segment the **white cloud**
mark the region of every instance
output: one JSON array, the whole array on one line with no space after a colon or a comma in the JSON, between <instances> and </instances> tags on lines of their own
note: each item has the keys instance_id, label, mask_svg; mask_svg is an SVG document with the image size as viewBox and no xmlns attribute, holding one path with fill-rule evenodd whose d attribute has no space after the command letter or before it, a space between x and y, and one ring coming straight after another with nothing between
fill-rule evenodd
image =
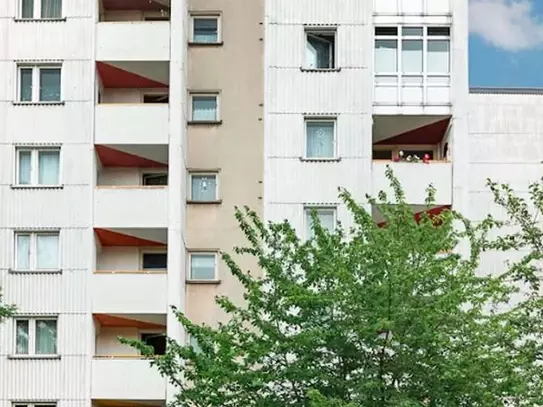
<instances>
[{"instance_id":1,"label":"white cloud","mask_svg":"<svg viewBox=\"0 0 543 407\"><path fill-rule=\"evenodd\" d=\"M508 51L519 51L537 48L543 45L543 17L536 17L533 5L533 0L470 0L470 32L481 37L495 47Z\"/></svg>"}]
</instances>

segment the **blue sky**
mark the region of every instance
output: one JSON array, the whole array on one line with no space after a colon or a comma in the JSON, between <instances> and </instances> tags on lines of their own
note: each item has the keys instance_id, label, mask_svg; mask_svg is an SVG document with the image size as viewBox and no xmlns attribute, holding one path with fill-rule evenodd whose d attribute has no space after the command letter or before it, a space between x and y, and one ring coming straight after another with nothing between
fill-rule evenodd
<instances>
[{"instance_id":1,"label":"blue sky","mask_svg":"<svg viewBox=\"0 0 543 407\"><path fill-rule=\"evenodd\" d=\"M543 87L543 0L470 0L470 86L527 87Z\"/></svg>"}]
</instances>

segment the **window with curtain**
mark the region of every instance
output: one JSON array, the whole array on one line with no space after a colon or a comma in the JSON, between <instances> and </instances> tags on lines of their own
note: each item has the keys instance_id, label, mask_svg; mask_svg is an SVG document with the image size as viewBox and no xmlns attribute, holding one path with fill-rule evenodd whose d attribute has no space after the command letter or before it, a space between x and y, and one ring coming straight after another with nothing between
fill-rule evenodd
<instances>
[{"instance_id":1,"label":"window with curtain","mask_svg":"<svg viewBox=\"0 0 543 407\"><path fill-rule=\"evenodd\" d=\"M216 258L215 254L190 254L190 279L195 280L213 280L217 277L215 275L216 265Z\"/></svg>"},{"instance_id":2,"label":"window with curtain","mask_svg":"<svg viewBox=\"0 0 543 407\"><path fill-rule=\"evenodd\" d=\"M26 19L33 19L34 17L34 0L21 0L21 18Z\"/></svg>"},{"instance_id":3,"label":"window with curtain","mask_svg":"<svg viewBox=\"0 0 543 407\"><path fill-rule=\"evenodd\" d=\"M20 65L18 68L19 72L18 75L19 77L18 82L17 97L20 102L44 102L57 102L61 101L61 66L57 65L53 66L47 65L30 66Z\"/></svg>"},{"instance_id":4,"label":"window with curtain","mask_svg":"<svg viewBox=\"0 0 543 407\"><path fill-rule=\"evenodd\" d=\"M217 110L218 106L218 99L216 95L208 96L202 96L192 95L192 121L218 121L218 114Z\"/></svg>"},{"instance_id":5,"label":"window with curtain","mask_svg":"<svg viewBox=\"0 0 543 407\"><path fill-rule=\"evenodd\" d=\"M15 234L15 270L56 270L60 269L59 249L59 236L58 232L52 233L35 233L19 232Z\"/></svg>"},{"instance_id":6,"label":"window with curtain","mask_svg":"<svg viewBox=\"0 0 543 407\"><path fill-rule=\"evenodd\" d=\"M308 31L306 34L306 62L307 68L314 69L331 69L335 67L335 33L331 31L327 32L314 32Z\"/></svg>"},{"instance_id":7,"label":"window with curtain","mask_svg":"<svg viewBox=\"0 0 543 407\"><path fill-rule=\"evenodd\" d=\"M57 148L39 149L22 148L17 150L17 175L16 184L20 185L37 186L56 186L60 185L60 149Z\"/></svg>"},{"instance_id":8,"label":"window with curtain","mask_svg":"<svg viewBox=\"0 0 543 407\"><path fill-rule=\"evenodd\" d=\"M308 120L306 123L306 158L334 158L335 154L335 121L314 121Z\"/></svg>"},{"instance_id":9,"label":"window with curtain","mask_svg":"<svg viewBox=\"0 0 543 407\"><path fill-rule=\"evenodd\" d=\"M215 43L219 42L219 21L218 17L205 17L193 17L193 42L198 43Z\"/></svg>"},{"instance_id":10,"label":"window with curtain","mask_svg":"<svg viewBox=\"0 0 543 407\"><path fill-rule=\"evenodd\" d=\"M41 0L41 18L45 19L49 19L62 18L62 0Z\"/></svg>"},{"instance_id":11,"label":"window with curtain","mask_svg":"<svg viewBox=\"0 0 543 407\"><path fill-rule=\"evenodd\" d=\"M57 344L57 320L52 318L43 318L41 319L24 319L16 320L15 341L15 353L23 355L55 355L58 353Z\"/></svg>"},{"instance_id":12,"label":"window with curtain","mask_svg":"<svg viewBox=\"0 0 543 407\"><path fill-rule=\"evenodd\" d=\"M322 227L327 230L331 232L335 229L336 223L336 210L333 208L316 208L310 207L305 209L306 217L307 234L308 238L314 237L313 224L312 213L314 211Z\"/></svg>"},{"instance_id":13,"label":"window with curtain","mask_svg":"<svg viewBox=\"0 0 543 407\"><path fill-rule=\"evenodd\" d=\"M41 68L39 72L40 72L40 90L39 101L61 101L61 70L58 68Z\"/></svg>"},{"instance_id":14,"label":"window with curtain","mask_svg":"<svg viewBox=\"0 0 543 407\"><path fill-rule=\"evenodd\" d=\"M191 175L191 200L196 201L213 201L217 200L217 175Z\"/></svg>"},{"instance_id":15,"label":"window with curtain","mask_svg":"<svg viewBox=\"0 0 543 407\"><path fill-rule=\"evenodd\" d=\"M36 320L36 330L35 353L38 354L57 354L57 320Z\"/></svg>"},{"instance_id":16,"label":"window with curtain","mask_svg":"<svg viewBox=\"0 0 543 407\"><path fill-rule=\"evenodd\" d=\"M31 184L31 158L32 154L31 151L20 151L18 154L18 184L23 185L27 185Z\"/></svg>"},{"instance_id":17,"label":"window with curtain","mask_svg":"<svg viewBox=\"0 0 543 407\"><path fill-rule=\"evenodd\" d=\"M38 185L59 185L59 176L60 156L59 151L48 151L44 150L38 152L38 166L39 170L38 179Z\"/></svg>"},{"instance_id":18,"label":"window with curtain","mask_svg":"<svg viewBox=\"0 0 543 407\"><path fill-rule=\"evenodd\" d=\"M16 320L16 354L29 354L29 320Z\"/></svg>"}]
</instances>

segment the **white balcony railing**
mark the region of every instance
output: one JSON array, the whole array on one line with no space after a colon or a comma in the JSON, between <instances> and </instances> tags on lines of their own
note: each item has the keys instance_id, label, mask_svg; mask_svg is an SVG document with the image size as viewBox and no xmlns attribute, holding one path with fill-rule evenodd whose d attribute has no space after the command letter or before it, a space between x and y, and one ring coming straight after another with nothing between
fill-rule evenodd
<instances>
[{"instance_id":1,"label":"white balcony railing","mask_svg":"<svg viewBox=\"0 0 543 407\"><path fill-rule=\"evenodd\" d=\"M167 227L168 223L168 190L166 187L110 186L100 186L95 188L94 197L94 226L108 228L160 228Z\"/></svg>"},{"instance_id":2,"label":"white balcony railing","mask_svg":"<svg viewBox=\"0 0 543 407\"><path fill-rule=\"evenodd\" d=\"M97 44L96 61L168 61L170 58L170 23L166 21L151 22L145 21L136 21L132 22L101 22L97 24L97 31L96 40Z\"/></svg>"},{"instance_id":3,"label":"white balcony railing","mask_svg":"<svg viewBox=\"0 0 543 407\"><path fill-rule=\"evenodd\" d=\"M391 165L395 175L400 181L405 193L408 204L417 205L425 204L426 192L427 187L431 184L436 188L436 205L448 205L452 204L452 163L444 161L433 161L427 164L423 163L414 163L383 161L378 160L373 162L373 169L372 173L373 183L373 194L375 197L380 190L385 191L391 199L393 196L389 181L385 176L386 166Z\"/></svg>"},{"instance_id":4,"label":"white balcony railing","mask_svg":"<svg viewBox=\"0 0 543 407\"><path fill-rule=\"evenodd\" d=\"M96 106L95 123L95 144L160 144L164 145L168 143L169 123L169 108L168 104L100 104Z\"/></svg>"}]
</instances>

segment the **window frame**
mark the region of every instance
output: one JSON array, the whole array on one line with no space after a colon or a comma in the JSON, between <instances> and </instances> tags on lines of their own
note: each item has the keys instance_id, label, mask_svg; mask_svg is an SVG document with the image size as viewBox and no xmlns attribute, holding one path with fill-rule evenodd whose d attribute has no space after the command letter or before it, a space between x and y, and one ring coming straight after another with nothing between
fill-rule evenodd
<instances>
[{"instance_id":1,"label":"window frame","mask_svg":"<svg viewBox=\"0 0 543 407\"><path fill-rule=\"evenodd\" d=\"M17 64L17 69L16 73L17 77L16 84L16 96L14 100L19 104L60 104L64 103L63 94L63 82L62 78L63 74L63 67L61 63L35 64L28 64ZM58 69L60 78L59 93L59 100L53 101L44 101L40 99L40 94L41 82L40 73L41 69ZM22 92L21 71L24 69L32 69L32 81L31 100L27 101L22 100L21 96Z\"/></svg>"},{"instance_id":2,"label":"window frame","mask_svg":"<svg viewBox=\"0 0 543 407\"><path fill-rule=\"evenodd\" d=\"M18 15L17 19L27 21L39 20L52 21L63 20L65 19L64 14L64 0L60 0L61 2L61 13L59 17L49 18L42 18L41 14L42 6L42 0L34 0L33 7L33 15L31 18L27 18L23 17L23 0L18 0Z\"/></svg>"},{"instance_id":3,"label":"window frame","mask_svg":"<svg viewBox=\"0 0 543 407\"><path fill-rule=\"evenodd\" d=\"M154 171L145 170L147 171L142 171L140 174L140 185L144 187L163 188L168 186L169 178L169 173L166 171L162 171L158 170ZM149 185L145 184L145 179L148 178L159 177L163 177L165 176L166 177L167 183L163 185Z\"/></svg>"},{"instance_id":4,"label":"window frame","mask_svg":"<svg viewBox=\"0 0 543 407\"><path fill-rule=\"evenodd\" d=\"M333 71L339 69L338 64L338 57L337 34L338 26L326 26L322 27L308 26L304 27L303 60L303 65L302 63L303 70L318 71ZM333 35L335 41L329 46L333 47L333 52L330 52L329 63L329 67L327 68L310 67L308 63L307 52L307 47L309 39L309 35L320 35L326 34L329 35Z\"/></svg>"},{"instance_id":5,"label":"window frame","mask_svg":"<svg viewBox=\"0 0 543 407\"><path fill-rule=\"evenodd\" d=\"M21 146L17 146L15 149L15 162L14 185L21 188L49 188L60 187L63 185L62 174L62 150L60 146L43 147ZM39 158L40 152L58 152L59 159L58 174L58 184L39 184ZM22 152L30 152L31 155L30 160L30 184L24 184L20 183L20 156Z\"/></svg>"},{"instance_id":6,"label":"window frame","mask_svg":"<svg viewBox=\"0 0 543 407\"><path fill-rule=\"evenodd\" d=\"M49 358L59 356L59 350L60 346L59 339L59 316L49 316L44 316L35 317L25 316L13 316L13 354L15 357L28 358ZM37 341L36 333L37 331L36 326L38 321L56 321L56 353L37 353L36 345ZM17 323L20 321L28 321L28 353L17 353ZM42 403L47 405L52 403ZM24 402L19 404L25 404Z\"/></svg>"},{"instance_id":7,"label":"window frame","mask_svg":"<svg viewBox=\"0 0 543 407\"><path fill-rule=\"evenodd\" d=\"M219 123L221 120L221 112L220 107L221 103L220 92L190 92L189 115L189 123ZM216 103L216 111L214 120L196 120L193 115L194 113L193 105L195 97L215 97Z\"/></svg>"},{"instance_id":8,"label":"window frame","mask_svg":"<svg viewBox=\"0 0 543 407\"><path fill-rule=\"evenodd\" d=\"M337 206L331 205L305 205L303 209L304 209L304 227L306 239L310 239L314 237L311 232L310 213L308 213L312 210L316 210L318 214L320 210L321 211L331 211L333 215L334 230L336 229L338 220L337 213Z\"/></svg>"},{"instance_id":9,"label":"window frame","mask_svg":"<svg viewBox=\"0 0 543 407\"><path fill-rule=\"evenodd\" d=\"M190 12L190 25L189 44L194 45L220 45L223 43L222 32L222 19L221 13L207 12ZM195 19L202 19L217 20L217 40L214 42L205 42L195 41L195 25L194 23Z\"/></svg>"},{"instance_id":10,"label":"window frame","mask_svg":"<svg viewBox=\"0 0 543 407\"><path fill-rule=\"evenodd\" d=\"M220 201L220 187L219 172L208 171L210 172L189 172L189 201L193 203L216 203ZM215 177L215 199L211 200L197 200L193 199L193 195L192 182L194 176L198 176L202 177L206 176L211 177L211 176Z\"/></svg>"},{"instance_id":11,"label":"window frame","mask_svg":"<svg viewBox=\"0 0 543 407\"><path fill-rule=\"evenodd\" d=\"M167 272L168 268L168 253L167 249L163 249L157 248L156 249L150 248L141 248L139 255L139 269L147 273L158 273ZM164 269L160 268L152 269L144 269L144 254L166 254L166 266Z\"/></svg>"},{"instance_id":12,"label":"window frame","mask_svg":"<svg viewBox=\"0 0 543 407\"><path fill-rule=\"evenodd\" d=\"M57 402L52 402L54 401L48 402L45 401L35 402L17 401L11 403L11 407L57 407Z\"/></svg>"},{"instance_id":13,"label":"window frame","mask_svg":"<svg viewBox=\"0 0 543 407\"><path fill-rule=\"evenodd\" d=\"M12 264L13 266L12 270L17 272L32 273L38 272L40 273L57 272L61 270L61 235L59 230L45 231L21 230L16 230L13 234L13 259ZM58 245L57 246L57 268L37 268L37 236L57 236ZM30 235L29 249L29 262L30 268L27 269L18 267L18 252L19 250L17 240L18 236L23 236Z\"/></svg>"},{"instance_id":14,"label":"window frame","mask_svg":"<svg viewBox=\"0 0 543 407\"><path fill-rule=\"evenodd\" d=\"M303 152L302 156L304 161L317 161L338 160L338 139L337 128L338 124L337 117L313 117L309 116L304 118L303 130L304 134L303 147ZM309 157L307 153L308 145L308 123L319 123L317 122L326 123L333 123L333 155L330 157Z\"/></svg>"},{"instance_id":15,"label":"window frame","mask_svg":"<svg viewBox=\"0 0 543 407\"><path fill-rule=\"evenodd\" d=\"M188 253L188 267L187 265L188 274L186 277L186 281L193 282L199 282L203 283L210 282L215 282L219 281L218 258L218 253L214 251L199 251L195 250ZM214 275L212 279L200 279L192 277L192 257L196 255L197 256L213 256L214 268Z\"/></svg>"}]
</instances>

